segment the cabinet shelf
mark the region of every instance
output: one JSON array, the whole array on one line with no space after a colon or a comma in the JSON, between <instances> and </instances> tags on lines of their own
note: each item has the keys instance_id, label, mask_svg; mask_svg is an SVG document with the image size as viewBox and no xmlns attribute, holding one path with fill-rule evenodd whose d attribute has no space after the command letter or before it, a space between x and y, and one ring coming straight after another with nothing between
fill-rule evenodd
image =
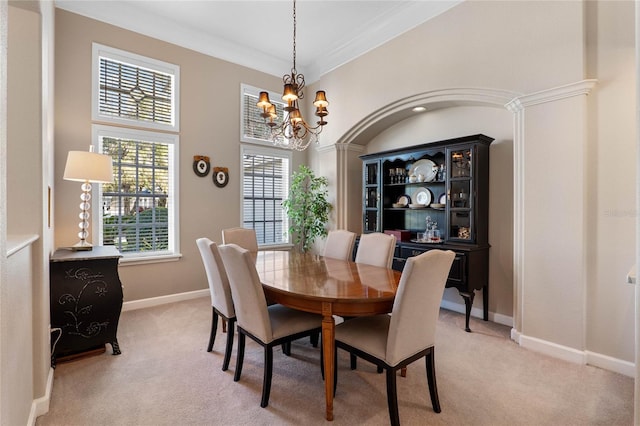
<instances>
[{"instance_id":1,"label":"cabinet shelf","mask_svg":"<svg viewBox=\"0 0 640 426\"><path fill-rule=\"evenodd\" d=\"M418 187L428 185L440 184L442 185L446 183L446 181L439 181L436 180L427 182L426 181L420 182L414 182L392 183L386 183L382 186L387 187Z\"/></svg>"}]
</instances>

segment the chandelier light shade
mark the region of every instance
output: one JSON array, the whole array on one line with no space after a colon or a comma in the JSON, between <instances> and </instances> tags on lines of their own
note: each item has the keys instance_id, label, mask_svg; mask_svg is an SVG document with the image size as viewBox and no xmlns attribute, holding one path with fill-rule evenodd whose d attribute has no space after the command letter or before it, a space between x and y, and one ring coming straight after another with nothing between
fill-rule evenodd
<instances>
[{"instance_id":1,"label":"chandelier light shade","mask_svg":"<svg viewBox=\"0 0 640 426\"><path fill-rule=\"evenodd\" d=\"M301 151L306 149L312 142L317 143L319 135L326 124L325 118L328 114L327 106L329 105L325 91L317 91L313 105L317 108L315 114L319 119L314 126L305 121L299 108L299 103L304 97L305 78L303 74L298 74L296 68L296 1L293 0L293 66L290 73L283 76L284 85L282 99L286 104L284 108L285 116L281 123L277 122L276 106L270 101L268 92L260 92L257 105L262 111L261 115L265 122L271 129L271 137L275 144L287 148Z\"/></svg>"},{"instance_id":2,"label":"chandelier light shade","mask_svg":"<svg viewBox=\"0 0 640 426\"><path fill-rule=\"evenodd\" d=\"M70 151L68 154L63 179L71 181L82 182L81 188L82 190L80 207L81 211L79 215L80 220L78 236L81 240L70 248L73 250L92 250L92 246L87 240L89 233L89 212L91 205L91 183L109 183L113 182L113 169L111 156L97 153L90 151Z\"/></svg>"}]
</instances>

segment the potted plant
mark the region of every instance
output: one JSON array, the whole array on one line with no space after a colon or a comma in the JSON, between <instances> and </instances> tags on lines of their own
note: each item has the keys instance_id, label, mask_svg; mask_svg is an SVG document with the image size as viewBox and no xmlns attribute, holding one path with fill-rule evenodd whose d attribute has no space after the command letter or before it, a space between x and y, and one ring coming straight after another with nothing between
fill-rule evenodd
<instances>
[{"instance_id":1,"label":"potted plant","mask_svg":"<svg viewBox=\"0 0 640 426\"><path fill-rule=\"evenodd\" d=\"M331 208L331 204L327 201L327 179L323 177L316 177L313 171L305 165L300 165L299 170L293 173L291 185L289 190L288 199L284 200L282 204L290 222L289 231L294 237L294 241L303 253L308 251L317 237L323 237L327 235L326 225Z\"/></svg>"}]
</instances>

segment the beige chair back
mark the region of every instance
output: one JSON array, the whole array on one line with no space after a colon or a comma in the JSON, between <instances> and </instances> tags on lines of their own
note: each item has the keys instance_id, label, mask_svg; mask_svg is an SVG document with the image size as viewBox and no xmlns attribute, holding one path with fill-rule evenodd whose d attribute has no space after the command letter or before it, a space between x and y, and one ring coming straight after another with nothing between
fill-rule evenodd
<instances>
[{"instance_id":1,"label":"beige chair back","mask_svg":"<svg viewBox=\"0 0 640 426\"><path fill-rule=\"evenodd\" d=\"M325 244L323 255L325 257L342 260L351 260L353 255L352 254L355 242L356 234L346 230L330 230L328 234Z\"/></svg>"},{"instance_id":2,"label":"beige chair back","mask_svg":"<svg viewBox=\"0 0 640 426\"><path fill-rule=\"evenodd\" d=\"M254 253L258 251L258 245L257 240L256 233L254 229L243 228L237 227L239 228L231 228L222 230L222 236L223 244L235 244L249 251Z\"/></svg>"},{"instance_id":3,"label":"beige chair back","mask_svg":"<svg viewBox=\"0 0 640 426\"><path fill-rule=\"evenodd\" d=\"M207 238L198 238L196 242L200 252L205 269L208 281L211 297L212 306L225 316L230 319L236 316L232 299L232 295L226 271L216 243Z\"/></svg>"},{"instance_id":4,"label":"beige chair back","mask_svg":"<svg viewBox=\"0 0 640 426\"><path fill-rule=\"evenodd\" d=\"M435 344L435 332L443 293L450 269L455 256L455 252L434 249L414 257L408 258L403 270L392 311L387 341L386 360L392 365Z\"/></svg>"},{"instance_id":5,"label":"beige chair back","mask_svg":"<svg viewBox=\"0 0 640 426\"><path fill-rule=\"evenodd\" d=\"M255 266L255 259L249 251L235 244L221 245L219 250L225 266L229 280L234 303L238 326L265 342L270 342L272 338L272 332L265 295Z\"/></svg>"},{"instance_id":6,"label":"beige chair back","mask_svg":"<svg viewBox=\"0 0 640 426\"><path fill-rule=\"evenodd\" d=\"M396 241L395 236L382 233L371 233L367 234L361 234L355 260L356 263L361 263L375 266L391 268L394 254Z\"/></svg>"}]
</instances>

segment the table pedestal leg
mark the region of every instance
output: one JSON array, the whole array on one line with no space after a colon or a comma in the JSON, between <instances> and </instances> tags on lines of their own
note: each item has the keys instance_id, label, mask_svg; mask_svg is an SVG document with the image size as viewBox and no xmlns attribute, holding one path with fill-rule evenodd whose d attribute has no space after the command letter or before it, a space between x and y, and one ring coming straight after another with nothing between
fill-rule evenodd
<instances>
[{"instance_id":1,"label":"table pedestal leg","mask_svg":"<svg viewBox=\"0 0 640 426\"><path fill-rule=\"evenodd\" d=\"M322 324L322 337L323 343L322 347L324 360L324 370L326 405L326 420L333 421L333 401L334 379L334 370L336 367L334 364L335 338L335 324L332 313L332 307L330 303L323 303L322 313L323 317Z\"/></svg>"}]
</instances>

